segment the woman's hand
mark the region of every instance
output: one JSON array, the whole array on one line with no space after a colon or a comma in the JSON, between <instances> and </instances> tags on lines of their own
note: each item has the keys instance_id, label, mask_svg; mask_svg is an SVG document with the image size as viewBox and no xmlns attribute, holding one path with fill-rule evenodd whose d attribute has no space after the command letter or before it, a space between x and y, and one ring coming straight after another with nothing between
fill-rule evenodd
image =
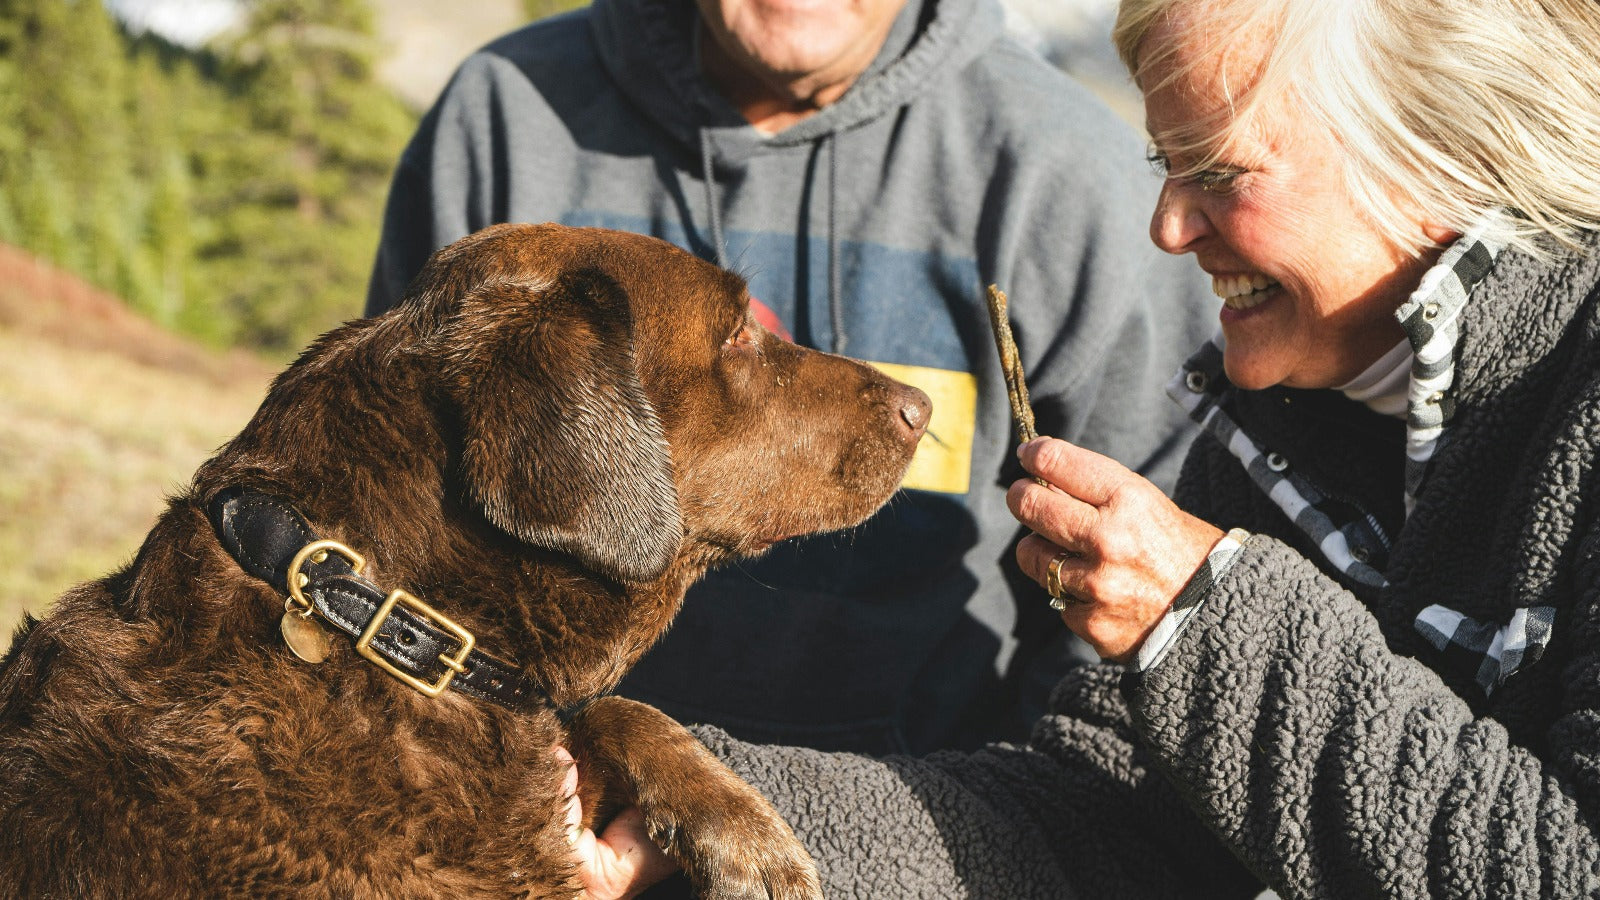
<instances>
[{"instance_id":1,"label":"woman's hand","mask_svg":"<svg viewBox=\"0 0 1600 900\"><path fill-rule=\"evenodd\" d=\"M1020 447L1019 456L1025 469L1053 485L1046 488L1031 478L1016 481L1007 492L1007 503L1015 518L1035 532L1020 543L1016 555L1022 570L1046 586L1052 560L1066 551L1074 555L1059 564L1060 583L1065 595L1064 623L1107 660L1129 662L1224 532L1180 509L1153 484L1113 460L1058 439L1041 437Z\"/></svg>"},{"instance_id":2,"label":"woman's hand","mask_svg":"<svg viewBox=\"0 0 1600 900\"><path fill-rule=\"evenodd\" d=\"M629 807L617 815L598 836L582 825L582 808L578 796L578 770L569 752L562 746L554 750L556 757L568 765L563 790L567 798L566 821L579 867L579 875L588 900L624 900L635 896L673 873L678 868L651 840L646 830L643 815L637 807Z\"/></svg>"}]
</instances>

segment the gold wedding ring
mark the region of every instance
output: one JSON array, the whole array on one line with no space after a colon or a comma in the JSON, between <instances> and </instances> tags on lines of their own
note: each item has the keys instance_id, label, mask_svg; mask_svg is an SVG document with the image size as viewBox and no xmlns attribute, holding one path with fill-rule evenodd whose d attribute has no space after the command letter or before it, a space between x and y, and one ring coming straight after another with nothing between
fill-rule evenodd
<instances>
[{"instance_id":1,"label":"gold wedding ring","mask_svg":"<svg viewBox=\"0 0 1600 900\"><path fill-rule=\"evenodd\" d=\"M1061 582L1061 566L1065 561L1074 557L1073 553L1063 550L1052 558L1047 568L1046 590L1052 598L1050 605L1053 609L1060 611L1065 609L1068 602L1078 603L1082 601L1066 592Z\"/></svg>"}]
</instances>

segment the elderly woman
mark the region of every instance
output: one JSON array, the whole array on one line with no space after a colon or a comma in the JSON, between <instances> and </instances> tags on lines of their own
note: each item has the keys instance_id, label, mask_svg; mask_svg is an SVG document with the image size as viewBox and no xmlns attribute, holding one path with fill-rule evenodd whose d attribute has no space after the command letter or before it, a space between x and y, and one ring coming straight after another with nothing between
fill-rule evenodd
<instances>
[{"instance_id":1,"label":"elderly woman","mask_svg":"<svg viewBox=\"0 0 1600 900\"><path fill-rule=\"evenodd\" d=\"M1051 484L1017 481L1008 494L1011 510L1034 533L1018 546L1019 563L1054 595L1065 622L1107 660L1066 679L1028 746L925 758L871 760L741 744L711 731L703 739L776 802L816 854L831 897L1252 896L1263 882L1282 896L1600 896L1600 288L1600 5L1588 0L1123 0L1114 34L1145 100L1154 163L1166 178L1150 235L1166 251L1193 254L1221 297L1221 336L1186 363L1169 390L1202 425L1173 501L1116 463L1048 437L1020 448L1023 467Z\"/></svg>"}]
</instances>

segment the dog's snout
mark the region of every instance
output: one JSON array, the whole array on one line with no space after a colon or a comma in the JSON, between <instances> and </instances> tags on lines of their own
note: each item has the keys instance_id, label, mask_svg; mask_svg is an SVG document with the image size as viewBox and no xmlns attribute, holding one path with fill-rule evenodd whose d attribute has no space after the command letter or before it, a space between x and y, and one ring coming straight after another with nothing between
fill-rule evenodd
<instances>
[{"instance_id":1,"label":"dog's snout","mask_svg":"<svg viewBox=\"0 0 1600 900\"><path fill-rule=\"evenodd\" d=\"M901 416L908 426L914 429L925 427L926 414L917 404L907 403L901 407Z\"/></svg>"},{"instance_id":2,"label":"dog's snout","mask_svg":"<svg viewBox=\"0 0 1600 900\"><path fill-rule=\"evenodd\" d=\"M911 437L920 438L927 428L931 415L932 403L928 396L918 388L906 386L895 400L898 410L900 419L906 427Z\"/></svg>"}]
</instances>

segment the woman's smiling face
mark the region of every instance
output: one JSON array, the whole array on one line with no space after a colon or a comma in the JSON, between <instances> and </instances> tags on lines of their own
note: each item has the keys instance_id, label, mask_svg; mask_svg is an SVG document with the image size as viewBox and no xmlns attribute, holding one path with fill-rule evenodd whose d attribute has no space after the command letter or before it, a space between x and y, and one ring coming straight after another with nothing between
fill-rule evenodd
<instances>
[{"instance_id":1,"label":"woman's smiling face","mask_svg":"<svg viewBox=\"0 0 1600 900\"><path fill-rule=\"evenodd\" d=\"M1280 384L1304 388L1333 387L1350 381L1404 337L1393 315L1437 255L1437 250L1414 258L1385 239L1346 188L1337 140L1313 117L1298 114L1293 102L1267 102L1226 147L1218 162L1195 176L1182 174L1195 160L1178 151L1180 137L1229 108L1225 86L1252 77L1271 45L1268 36L1209 39L1176 23L1157 26L1141 46L1164 46L1165 41L1186 40L1177 52L1141 71L1147 124L1155 149L1153 161L1170 169L1150 225L1152 240L1168 253L1193 253L1223 303L1219 318L1226 339L1225 364L1230 380L1248 390ZM1417 222L1417 230L1439 240L1449 234ZM1183 74L1163 85L1176 69Z\"/></svg>"}]
</instances>

